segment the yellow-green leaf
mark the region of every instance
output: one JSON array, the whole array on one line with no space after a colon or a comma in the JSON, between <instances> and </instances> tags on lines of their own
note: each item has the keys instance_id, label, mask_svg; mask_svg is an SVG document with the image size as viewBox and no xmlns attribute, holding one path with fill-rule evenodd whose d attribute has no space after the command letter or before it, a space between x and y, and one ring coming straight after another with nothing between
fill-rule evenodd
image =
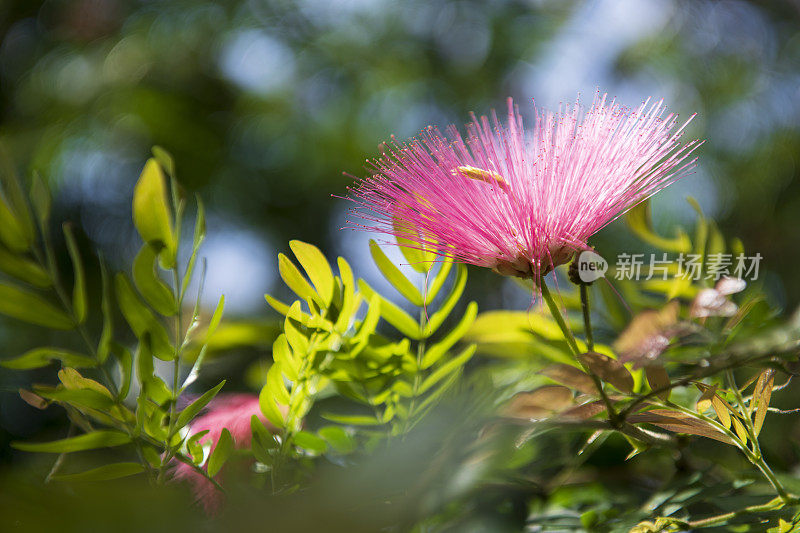
<instances>
[{"instance_id":1,"label":"yellow-green leaf","mask_svg":"<svg viewBox=\"0 0 800 533\"><path fill-rule=\"evenodd\" d=\"M144 241L154 247L160 254L162 265L166 268L173 268L175 264L177 244L174 232L172 216L169 203L165 178L160 166L156 160L152 158L147 161L134 190L133 207L133 217L136 228Z\"/></svg>"},{"instance_id":2,"label":"yellow-green leaf","mask_svg":"<svg viewBox=\"0 0 800 533\"><path fill-rule=\"evenodd\" d=\"M17 287L5 284L0 284L0 313L30 323L54 329L66 330L74 328L75 324L71 317L37 295Z\"/></svg>"}]
</instances>

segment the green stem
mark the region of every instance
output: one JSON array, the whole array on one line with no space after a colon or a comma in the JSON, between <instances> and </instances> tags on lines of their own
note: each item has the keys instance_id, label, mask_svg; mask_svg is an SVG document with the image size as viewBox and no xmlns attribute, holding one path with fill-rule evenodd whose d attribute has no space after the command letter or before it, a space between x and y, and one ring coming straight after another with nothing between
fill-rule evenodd
<instances>
[{"instance_id":1,"label":"green stem","mask_svg":"<svg viewBox=\"0 0 800 533\"><path fill-rule=\"evenodd\" d=\"M582 311L585 329L585 332L587 347L589 351L594 351L593 335L590 316L589 298L588 291L588 286L584 284L580 284L580 292Z\"/></svg>"},{"instance_id":2,"label":"green stem","mask_svg":"<svg viewBox=\"0 0 800 533\"><path fill-rule=\"evenodd\" d=\"M759 513L772 511L780 509L787 503L778 497L764 504L750 506L736 511L714 516L699 520L689 522L688 525L691 528L700 528L711 527L724 524L731 519L741 516L754 513Z\"/></svg>"},{"instance_id":3,"label":"green stem","mask_svg":"<svg viewBox=\"0 0 800 533\"><path fill-rule=\"evenodd\" d=\"M539 284L543 298L546 303L551 314L561 330L575 358L587 374L591 377L598 392L606 407L610 421L613 427L617 428L619 425L619 418L613 404L603 388L602 382L599 377L595 374L581 361L579 356L581 352L574 337L553 297L548 288L543 277L541 277ZM582 303L585 303L584 318L588 321L588 294L586 300L583 299L584 294L582 291ZM591 329L590 323L587 330Z\"/></svg>"}]
</instances>

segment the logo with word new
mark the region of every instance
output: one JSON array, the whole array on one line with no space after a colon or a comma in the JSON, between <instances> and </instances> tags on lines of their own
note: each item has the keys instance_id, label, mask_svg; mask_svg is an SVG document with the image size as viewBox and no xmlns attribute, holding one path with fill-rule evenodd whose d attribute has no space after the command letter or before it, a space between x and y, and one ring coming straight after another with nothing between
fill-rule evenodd
<instances>
[{"instance_id":1,"label":"logo with word new","mask_svg":"<svg viewBox=\"0 0 800 533\"><path fill-rule=\"evenodd\" d=\"M608 264L606 260L597 253L590 251L582 251L578 258L578 272L580 280L586 283L591 283L604 276L608 268Z\"/></svg>"}]
</instances>

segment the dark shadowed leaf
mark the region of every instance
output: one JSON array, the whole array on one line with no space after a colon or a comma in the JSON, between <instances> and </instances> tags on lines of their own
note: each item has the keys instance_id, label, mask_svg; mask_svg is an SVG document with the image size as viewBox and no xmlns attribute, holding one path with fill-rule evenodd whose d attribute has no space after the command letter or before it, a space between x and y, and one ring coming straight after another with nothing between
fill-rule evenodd
<instances>
[{"instance_id":1,"label":"dark shadowed leaf","mask_svg":"<svg viewBox=\"0 0 800 533\"><path fill-rule=\"evenodd\" d=\"M63 482L75 482L106 481L126 477L140 473L144 471L144 466L138 463L132 463L118 463L106 465L80 473L55 475L51 479Z\"/></svg>"},{"instance_id":2,"label":"dark shadowed leaf","mask_svg":"<svg viewBox=\"0 0 800 533\"><path fill-rule=\"evenodd\" d=\"M230 432L227 428L223 428L219 438L209 458L208 462L207 471L209 476L213 477L217 474L229 457L234 448L234 440Z\"/></svg>"}]
</instances>

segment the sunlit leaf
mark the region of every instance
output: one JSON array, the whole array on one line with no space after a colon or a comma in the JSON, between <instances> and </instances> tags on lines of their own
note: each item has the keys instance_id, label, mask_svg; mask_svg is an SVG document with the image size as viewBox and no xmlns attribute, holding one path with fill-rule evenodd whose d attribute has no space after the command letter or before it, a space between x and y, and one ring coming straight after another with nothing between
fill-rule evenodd
<instances>
[{"instance_id":1,"label":"sunlit leaf","mask_svg":"<svg viewBox=\"0 0 800 533\"><path fill-rule=\"evenodd\" d=\"M412 223L394 217L392 221L395 237L401 252L412 268L418 272L423 273L427 273L433 266L437 255L428 249L428 246L420 244L420 232L416 229ZM410 239L406 236L412 236L417 238Z\"/></svg>"},{"instance_id":2,"label":"sunlit leaf","mask_svg":"<svg viewBox=\"0 0 800 533\"><path fill-rule=\"evenodd\" d=\"M190 404L178 414L177 420L175 424L175 430L178 430L182 428L192 421L202 409L206 407L217 394L225 384L225 379L217 385L204 393Z\"/></svg>"},{"instance_id":3,"label":"sunlit leaf","mask_svg":"<svg viewBox=\"0 0 800 533\"><path fill-rule=\"evenodd\" d=\"M437 311L430 316L422 334L426 337L432 335L442 324L456 305L463 293L467 278L467 268L462 264L458 264L457 267L456 277L450 290L447 296Z\"/></svg>"},{"instance_id":4,"label":"sunlit leaf","mask_svg":"<svg viewBox=\"0 0 800 533\"><path fill-rule=\"evenodd\" d=\"M438 367L424 380L419 388L419 394L423 394L438 382L451 373L460 371L466 363L470 360L476 349L476 345L470 345L461 352Z\"/></svg>"},{"instance_id":5,"label":"sunlit leaf","mask_svg":"<svg viewBox=\"0 0 800 533\"><path fill-rule=\"evenodd\" d=\"M168 196L166 181L160 166L156 160L151 158L147 161L134 190L133 207L133 217L135 225L143 240L159 252L162 264L166 269L175 267L177 245Z\"/></svg>"},{"instance_id":6,"label":"sunlit leaf","mask_svg":"<svg viewBox=\"0 0 800 533\"><path fill-rule=\"evenodd\" d=\"M389 259L374 240L371 240L369 245L373 260L383 275L398 291L402 295L415 306L423 306L423 301L422 296L418 289L409 280Z\"/></svg>"},{"instance_id":7,"label":"sunlit leaf","mask_svg":"<svg viewBox=\"0 0 800 533\"><path fill-rule=\"evenodd\" d=\"M752 401L755 406L754 428L755 436L759 435L769 408L774 383L775 369L765 369L760 374L756 383Z\"/></svg>"},{"instance_id":8,"label":"sunlit leaf","mask_svg":"<svg viewBox=\"0 0 800 533\"><path fill-rule=\"evenodd\" d=\"M381 303L381 313L382 317L404 335L411 339L420 339L422 335L418 322L413 319L403 310L393 303L382 296L378 295ZM364 280L360 279L358 282L359 287L365 298L370 299L377 294Z\"/></svg>"},{"instance_id":9,"label":"sunlit leaf","mask_svg":"<svg viewBox=\"0 0 800 533\"><path fill-rule=\"evenodd\" d=\"M460 320L447 335L438 342L432 345L426 352L422 361L422 368L425 369L433 365L462 338L475 321L477 315L478 309L477 303L471 302Z\"/></svg>"},{"instance_id":10,"label":"sunlit leaf","mask_svg":"<svg viewBox=\"0 0 800 533\"><path fill-rule=\"evenodd\" d=\"M230 432L227 428L223 428L219 438L208 460L207 470L209 477L214 477L219 471L228 459L234 448L234 440Z\"/></svg>"},{"instance_id":11,"label":"sunlit leaf","mask_svg":"<svg viewBox=\"0 0 800 533\"><path fill-rule=\"evenodd\" d=\"M300 264L305 270L309 278L316 289L317 294L321 297L326 307L330 305L334 291L334 280L332 271L327 260L320 250L316 246L297 240L292 240L289 244Z\"/></svg>"},{"instance_id":12,"label":"sunlit leaf","mask_svg":"<svg viewBox=\"0 0 800 533\"><path fill-rule=\"evenodd\" d=\"M278 258L280 275L286 285L301 298L310 303L312 301L323 307L326 305L323 299L317 293L303 276L298 269L287 256L279 253Z\"/></svg>"}]
</instances>

